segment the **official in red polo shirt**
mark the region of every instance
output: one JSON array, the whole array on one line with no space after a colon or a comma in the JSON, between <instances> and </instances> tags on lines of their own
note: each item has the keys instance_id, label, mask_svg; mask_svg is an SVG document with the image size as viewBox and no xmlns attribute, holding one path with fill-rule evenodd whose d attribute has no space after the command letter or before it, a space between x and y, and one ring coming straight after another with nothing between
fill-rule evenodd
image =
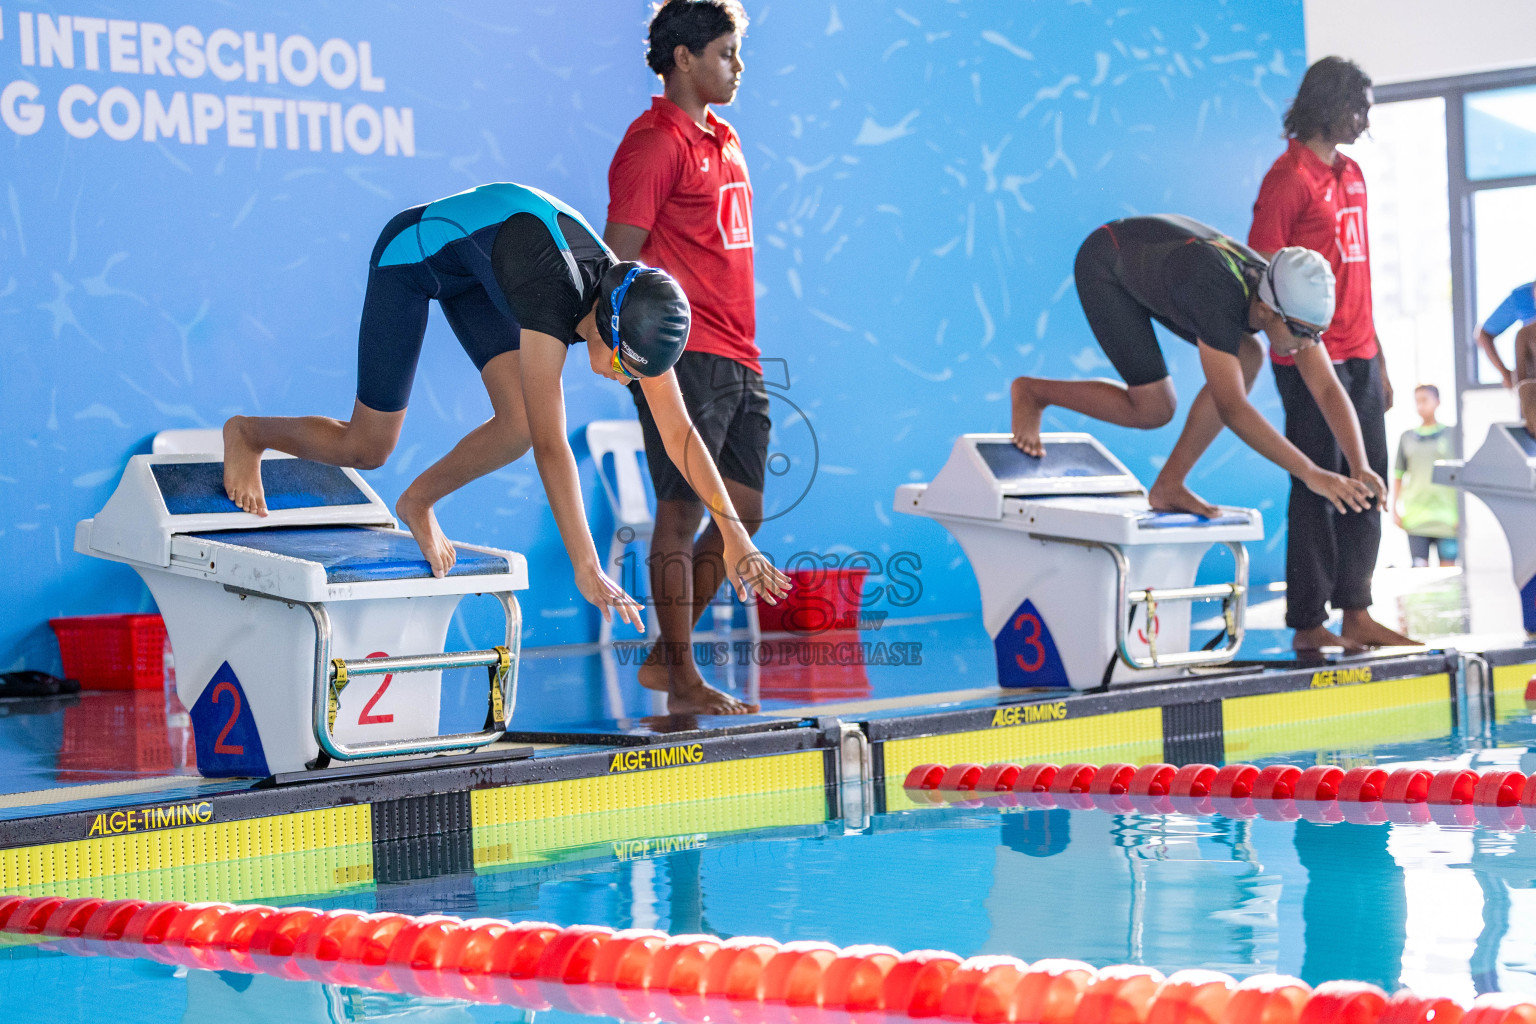
<instances>
[{"instance_id":1,"label":"official in red polo shirt","mask_svg":"<svg viewBox=\"0 0 1536 1024\"><path fill-rule=\"evenodd\" d=\"M1384 416L1391 403L1391 390L1372 316L1366 188L1359 165L1336 147L1354 142L1369 127L1371 80L1352 61L1329 56L1310 66L1283 123L1289 146L1265 176L1255 205L1249 245L1267 256L1286 246L1303 246L1327 257L1336 279L1336 311L1321 339L1357 414L1370 467L1379 477L1387 475L1389 456ZM1287 625L1295 631L1293 645L1299 651L1339 645L1351 650L1414 642L1370 618L1371 586L1381 535L1381 510L1340 513L1293 477L1290 489L1287 542ZM1346 460L1292 359L1271 349L1271 358L1286 417L1286 437L1320 467L1347 474ZM1328 604L1343 612L1342 638L1325 629Z\"/></svg>"},{"instance_id":2,"label":"official in red polo shirt","mask_svg":"<svg viewBox=\"0 0 1536 1024\"><path fill-rule=\"evenodd\" d=\"M669 0L657 9L650 24L647 63L663 80L664 92L629 128L609 168L610 205L604 239L618 256L666 269L680 282L692 306L692 327L685 353L674 369L690 416L719 467L730 500L749 535L760 525L770 423L755 332L751 187L740 142L733 128L709 109L733 101L743 67L740 50L748 19L737 0ZM642 686L669 693L669 712L731 714L757 710L706 684L691 657L691 631L725 577L722 536L714 519L695 540L706 506L719 507L712 495L697 495L669 460L643 392L633 389L658 504L649 560L661 637L638 675Z\"/></svg>"}]
</instances>

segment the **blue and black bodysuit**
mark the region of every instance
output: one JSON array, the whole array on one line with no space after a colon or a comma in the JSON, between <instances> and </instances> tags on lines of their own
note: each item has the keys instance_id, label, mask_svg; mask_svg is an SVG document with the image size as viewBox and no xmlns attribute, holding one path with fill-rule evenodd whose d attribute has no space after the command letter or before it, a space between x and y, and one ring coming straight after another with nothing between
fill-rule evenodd
<instances>
[{"instance_id":1,"label":"blue and black bodysuit","mask_svg":"<svg viewBox=\"0 0 1536 1024\"><path fill-rule=\"evenodd\" d=\"M428 318L429 302L435 298L459 341L479 371L495 356L518 349L521 328L547 333L570 344L581 340L574 329L595 301L599 280L617 259L575 209L537 189L510 183L487 184L398 214L383 230L372 254L359 338L357 398L365 405L380 412L398 412L407 406Z\"/></svg>"}]
</instances>

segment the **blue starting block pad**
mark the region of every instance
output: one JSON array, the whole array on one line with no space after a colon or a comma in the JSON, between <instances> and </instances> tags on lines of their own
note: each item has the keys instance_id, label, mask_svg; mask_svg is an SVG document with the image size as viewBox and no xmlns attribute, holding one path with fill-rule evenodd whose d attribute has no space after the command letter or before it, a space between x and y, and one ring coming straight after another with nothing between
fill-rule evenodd
<instances>
[{"instance_id":1,"label":"blue starting block pad","mask_svg":"<svg viewBox=\"0 0 1536 1024\"><path fill-rule=\"evenodd\" d=\"M1117 486L1123 483L1124 467L1111 460L1101 448L1084 442L1066 441L1050 445L1041 457L1029 456L1010 442L983 441L976 444L976 449L994 477L1003 482L1004 490L1011 490L1010 484L1016 482L1068 479L1080 481L1085 478L1113 480Z\"/></svg>"},{"instance_id":2,"label":"blue starting block pad","mask_svg":"<svg viewBox=\"0 0 1536 1024\"><path fill-rule=\"evenodd\" d=\"M1228 513L1212 517L1203 517L1192 513L1178 512L1163 512L1153 511L1142 515L1137 520L1138 529L1151 530L1189 527L1202 528L1221 526L1251 525L1251 520L1248 514Z\"/></svg>"},{"instance_id":3,"label":"blue starting block pad","mask_svg":"<svg viewBox=\"0 0 1536 1024\"><path fill-rule=\"evenodd\" d=\"M1095 688L1119 680L1167 678L1193 667L1225 663L1234 657L1243 633L1247 563L1245 541L1262 539L1263 525L1257 510L1228 507L1212 518L1151 510L1142 483L1093 436L1080 433L1043 434L1044 456L1036 458L1016 449L1007 435L969 434L958 438L945 465L931 484L906 484L897 489L894 510L938 520L960 541L980 584L984 624L995 643L1000 686ZM1190 641L1191 601L1222 601L1225 629L1208 650ZM1215 543L1228 546L1235 562L1233 582L1197 587L1194 583L1202 558Z\"/></svg>"},{"instance_id":4,"label":"blue starting block pad","mask_svg":"<svg viewBox=\"0 0 1536 1024\"><path fill-rule=\"evenodd\" d=\"M328 584L377 581L432 578L432 572L413 537L408 533L365 527L288 527L268 530L247 530L196 534L190 536L220 544L318 563L324 570ZM448 577L506 574L510 570L506 556L472 549L462 550Z\"/></svg>"},{"instance_id":5,"label":"blue starting block pad","mask_svg":"<svg viewBox=\"0 0 1536 1024\"><path fill-rule=\"evenodd\" d=\"M275 511L344 506L367 505L368 499L343 469L300 459L265 459L260 468L268 509ZM223 462L153 464L150 468L168 512L173 515L241 512L223 490Z\"/></svg>"},{"instance_id":6,"label":"blue starting block pad","mask_svg":"<svg viewBox=\"0 0 1536 1024\"><path fill-rule=\"evenodd\" d=\"M263 776L322 768L331 760L468 750L500 739L513 707L522 619L513 592L527 587L526 562L520 554L456 542L457 562L446 577L435 578L411 533L398 529L390 511L356 471L291 458L268 458L260 464L270 514L262 518L239 510L223 492L223 462L196 455L135 456L100 514L77 525L75 547L80 553L128 564L141 574L164 618L175 661L178 696L191 712L199 769L206 775ZM443 670L470 667L489 669L486 729L475 733L438 735L438 712ZM506 636L499 646L483 651L444 653L449 623L465 594L493 594L506 612Z\"/></svg>"}]
</instances>

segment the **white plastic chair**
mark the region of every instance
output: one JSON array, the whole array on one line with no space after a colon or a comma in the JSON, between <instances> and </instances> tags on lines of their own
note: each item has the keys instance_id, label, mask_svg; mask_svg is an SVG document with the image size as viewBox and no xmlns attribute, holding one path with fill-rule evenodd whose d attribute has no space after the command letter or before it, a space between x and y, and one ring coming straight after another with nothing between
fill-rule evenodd
<instances>
[{"instance_id":1,"label":"white plastic chair","mask_svg":"<svg viewBox=\"0 0 1536 1024\"><path fill-rule=\"evenodd\" d=\"M181 428L158 431L152 438L151 449L153 454L207 454L223 456L223 436L221 428Z\"/></svg>"},{"instance_id":2,"label":"white plastic chair","mask_svg":"<svg viewBox=\"0 0 1536 1024\"><path fill-rule=\"evenodd\" d=\"M611 539L607 563L609 575L619 579L625 551L630 543L649 544L654 528L654 516L648 502L639 456L645 449L639 420L592 421L586 428L586 439L614 519L614 533ZM717 633L728 631L733 609L728 601L715 603L713 607ZM744 604L750 640L755 644L761 637L756 600ZM613 624L605 618L600 624L599 646L611 646ZM648 602L647 631L659 636L654 599ZM604 470L605 456L612 456L614 466L612 480ZM626 529L633 532L627 539L620 534ZM644 565L643 555L638 563Z\"/></svg>"},{"instance_id":3,"label":"white plastic chair","mask_svg":"<svg viewBox=\"0 0 1536 1024\"><path fill-rule=\"evenodd\" d=\"M586 428L586 440L614 519L614 529L605 568L611 577L621 580L623 554L630 543L648 545L654 529L654 518L648 503L638 455L645 449L639 420L606 420L590 422ZM609 646L612 642L613 622L604 617L600 625L599 646ZM657 629L654 602L648 606L648 631ZM613 472L611 480L604 467L607 456L613 457ZM628 538L623 535L626 530L630 531Z\"/></svg>"}]
</instances>

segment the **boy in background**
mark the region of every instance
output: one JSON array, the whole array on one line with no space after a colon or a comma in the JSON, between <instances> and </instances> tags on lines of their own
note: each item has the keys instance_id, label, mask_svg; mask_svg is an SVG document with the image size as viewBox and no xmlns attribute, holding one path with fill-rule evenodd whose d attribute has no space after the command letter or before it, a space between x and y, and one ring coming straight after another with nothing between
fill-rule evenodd
<instances>
[{"instance_id":1,"label":"boy in background","mask_svg":"<svg viewBox=\"0 0 1536 1024\"><path fill-rule=\"evenodd\" d=\"M1412 563L1416 568L1429 565L1430 547L1434 546L1440 566L1453 566L1457 563L1459 514L1457 495L1454 488L1433 483L1432 475L1435 461L1455 458L1452 434L1448 426L1439 422L1436 415L1440 401L1438 389L1435 385L1420 385L1415 392L1416 410L1422 421L1420 425L1404 432L1399 442L1393 474L1392 512L1394 523L1408 534Z\"/></svg>"},{"instance_id":2,"label":"boy in background","mask_svg":"<svg viewBox=\"0 0 1536 1024\"><path fill-rule=\"evenodd\" d=\"M740 53L748 18L737 0L669 0L656 6L649 28L648 67L662 79L663 93L629 127L609 167L610 202L604 240L621 259L641 260L674 276L688 297L693 317L686 349L674 368L685 404L709 454L718 465L734 512L749 537L760 527L770 426L768 402L756 343L751 188L741 144L733 128L710 108L733 102L744 66ZM668 458L647 396L636 387L634 394L657 504L649 565L661 637L638 673L642 687L667 692L670 713L739 714L758 710L707 684L692 659L691 631L725 578L722 531L718 516L699 534L706 504Z\"/></svg>"}]
</instances>

